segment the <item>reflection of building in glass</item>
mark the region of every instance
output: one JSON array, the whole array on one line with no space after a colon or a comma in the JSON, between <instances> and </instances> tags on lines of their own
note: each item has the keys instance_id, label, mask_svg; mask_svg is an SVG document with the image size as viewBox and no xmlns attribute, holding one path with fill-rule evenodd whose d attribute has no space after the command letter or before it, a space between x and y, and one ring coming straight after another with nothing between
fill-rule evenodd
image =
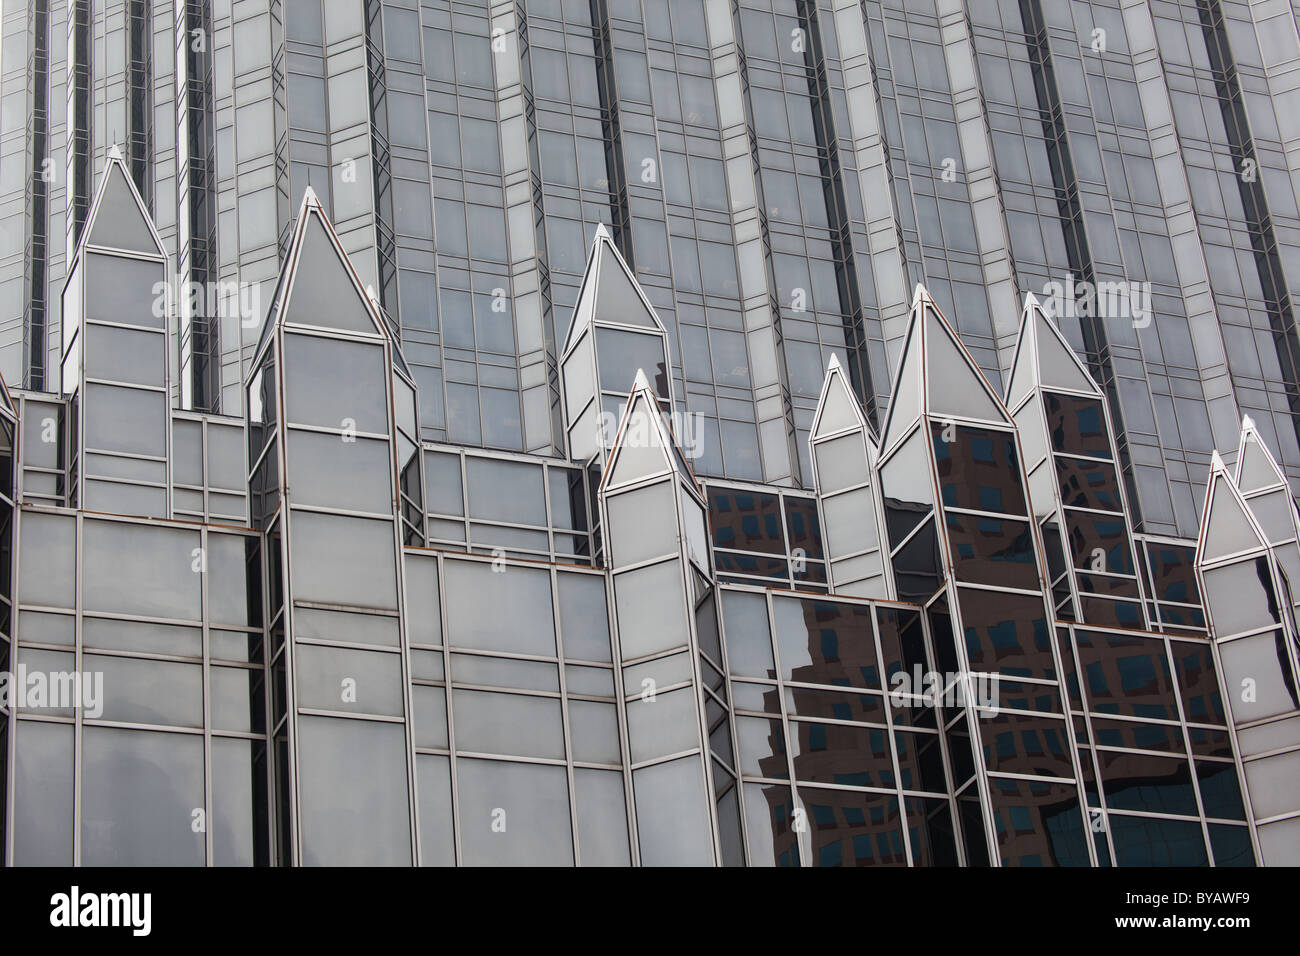
<instances>
[{"instance_id":1,"label":"reflection of building in glass","mask_svg":"<svg viewBox=\"0 0 1300 956\"><path fill-rule=\"evenodd\" d=\"M1258 4L943 0L707 5L696 0L482 3L279 0L268 5L35 3L5 8L0 146L0 569L0 669L42 675L102 674L101 707L55 696L0 701L6 863L1036 865L1300 863L1300 707L1296 617L1300 527L1290 488L1300 477L1294 236L1300 235L1285 84L1300 47L1290 10L1258 23Z\"/></svg>"},{"instance_id":2,"label":"reflection of building in glass","mask_svg":"<svg viewBox=\"0 0 1300 956\"><path fill-rule=\"evenodd\" d=\"M1300 522L1278 469L1248 421L1235 477L1216 464L1200 545L1131 533L1105 399L1047 316L1029 300L1011 373L1014 414L993 391L930 296L918 287L883 434L877 439L842 364L831 361L809 440L816 483L808 490L698 478L671 424L671 392L643 372L666 367L663 328L607 234L597 235L565 359L565 409L595 430L592 409L610 406L619 424L581 460L496 453L423 440L417 387L384 313L361 283L314 194L303 201L248 379L246 419L171 407L167 307L153 308L167 259L123 161L108 163L64 295L63 394L18 389L6 403L6 542L9 666L33 672L103 674L102 708L57 700L6 702L8 860L14 863L178 863L980 865L1236 864L1295 859L1294 812L1286 795L1297 722L1295 619L1287 569L1299 563ZM1259 681L1256 696L1234 703L1241 674ZM620 323L641 342L601 337ZM1197 595L1209 595L1210 640ZM621 393L607 369L631 373Z\"/></svg>"}]
</instances>

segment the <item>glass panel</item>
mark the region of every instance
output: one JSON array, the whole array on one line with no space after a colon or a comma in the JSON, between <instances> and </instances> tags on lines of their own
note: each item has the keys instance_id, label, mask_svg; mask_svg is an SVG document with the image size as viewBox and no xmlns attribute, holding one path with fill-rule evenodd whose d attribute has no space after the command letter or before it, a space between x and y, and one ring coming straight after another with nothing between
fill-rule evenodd
<instances>
[{"instance_id":1,"label":"glass panel","mask_svg":"<svg viewBox=\"0 0 1300 956\"><path fill-rule=\"evenodd\" d=\"M86 727L82 756L81 861L86 866L193 866L205 863L205 834L192 829L195 810L204 808L204 757L202 736Z\"/></svg>"},{"instance_id":2,"label":"glass panel","mask_svg":"<svg viewBox=\"0 0 1300 956\"><path fill-rule=\"evenodd\" d=\"M73 725L20 720L13 724L15 758L13 785L13 864L20 866L71 866L73 862L74 819L73 814Z\"/></svg>"},{"instance_id":3,"label":"glass panel","mask_svg":"<svg viewBox=\"0 0 1300 956\"><path fill-rule=\"evenodd\" d=\"M399 644L399 623L395 616L350 613L336 610L298 607L294 609L294 638L325 640L346 643L372 644L395 647Z\"/></svg>"},{"instance_id":4,"label":"glass panel","mask_svg":"<svg viewBox=\"0 0 1300 956\"><path fill-rule=\"evenodd\" d=\"M749 853L748 863L752 866L776 866L787 867L800 865L798 838L793 828L794 812L793 797L789 786L745 784L744 792L745 829Z\"/></svg>"},{"instance_id":5,"label":"glass panel","mask_svg":"<svg viewBox=\"0 0 1300 956\"><path fill-rule=\"evenodd\" d=\"M1004 866L1087 866L1089 862L1083 816L1080 810L1078 791L1074 785L1000 778L990 778L992 809L999 852Z\"/></svg>"},{"instance_id":6,"label":"glass panel","mask_svg":"<svg viewBox=\"0 0 1300 956\"><path fill-rule=\"evenodd\" d=\"M1240 866L1252 867L1256 865L1248 828L1209 823L1208 829L1215 867Z\"/></svg>"},{"instance_id":7,"label":"glass panel","mask_svg":"<svg viewBox=\"0 0 1300 956\"><path fill-rule=\"evenodd\" d=\"M827 545L832 555L848 555L879 547L877 526L869 492L857 491L823 499L823 509L826 517Z\"/></svg>"},{"instance_id":8,"label":"glass panel","mask_svg":"<svg viewBox=\"0 0 1300 956\"><path fill-rule=\"evenodd\" d=\"M1089 399L1054 393L1044 393L1048 432L1054 450L1062 453L1100 458L1111 459L1110 439L1105 427L1105 420L1100 399Z\"/></svg>"},{"instance_id":9,"label":"glass panel","mask_svg":"<svg viewBox=\"0 0 1300 956\"><path fill-rule=\"evenodd\" d=\"M161 330L166 328L166 310L160 306L158 290L164 277L163 263L90 253L85 257L86 277L85 313L89 319Z\"/></svg>"},{"instance_id":10,"label":"glass panel","mask_svg":"<svg viewBox=\"0 0 1300 956\"><path fill-rule=\"evenodd\" d=\"M614 588L622 660L626 661L687 644L686 609L680 560L676 559L614 575Z\"/></svg>"},{"instance_id":11,"label":"glass panel","mask_svg":"<svg viewBox=\"0 0 1300 956\"><path fill-rule=\"evenodd\" d=\"M199 533L160 526L92 519L87 517L83 525L83 606L86 610L193 620L201 619L201 573L203 566Z\"/></svg>"},{"instance_id":12,"label":"glass panel","mask_svg":"<svg viewBox=\"0 0 1300 956\"><path fill-rule=\"evenodd\" d=\"M251 741L222 738L212 738L212 821L213 847L212 864L216 866L251 866L266 863L266 849L262 831L265 825L266 778L265 745Z\"/></svg>"},{"instance_id":13,"label":"glass panel","mask_svg":"<svg viewBox=\"0 0 1300 956\"><path fill-rule=\"evenodd\" d=\"M152 236L146 216L135 199L121 166L113 162L106 169L107 180L92 222L88 243L133 251L157 254L159 250Z\"/></svg>"},{"instance_id":14,"label":"glass panel","mask_svg":"<svg viewBox=\"0 0 1300 956\"><path fill-rule=\"evenodd\" d=\"M412 685L412 720L415 746L423 748L449 749L448 723L445 688L422 685Z\"/></svg>"},{"instance_id":15,"label":"glass panel","mask_svg":"<svg viewBox=\"0 0 1300 956\"><path fill-rule=\"evenodd\" d=\"M1057 455L1055 462L1063 505L1118 512L1123 510L1115 468L1112 464Z\"/></svg>"},{"instance_id":16,"label":"glass panel","mask_svg":"<svg viewBox=\"0 0 1300 956\"><path fill-rule=\"evenodd\" d=\"M931 414L971 417L992 421L1003 421L1005 415L990 395L979 371L961 351L939 321L927 309L926 356L928 379L928 410Z\"/></svg>"},{"instance_id":17,"label":"glass panel","mask_svg":"<svg viewBox=\"0 0 1300 956\"><path fill-rule=\"evenodd\" d=\"M887 426L882 442L882 450L892 446L898 437L906 433L907 427L916 421L921 412L922 393L920 351L919 344L910 337L904 346L895 388L890 397Z\"/></svg>"},{"instance_id":18,"label":"glass panel","mask_svg":"<svg viewBox=\"0 0 1300 956\"><path fill-rule=\"evenodd\" d=\"M307 335L285 333L284 347L286 422L381 434L389 434L385 352L381 346Z\"/></svg>"},{"instance_id":19,"label":"glass panel","mask_svg":"<svg viewBox=\"0 0 1300 956\"><path fill-rule=\"evenodd\" d=\"M714 859L707 809L707 797L699 756L690 756L633 771L633 783L642 866L712 866Z\"/></svg>"},{"instance_id":20,"label":"glass panel","mask_svg":"<svg viewBox=\"0 0 1300 956\"><path fill-rule=\"evenodd\" d=\"M714 545L721 548L777 554L785 554L785 545L781 522L780 499L776 494L765 494L713 485L709 485L708 490L710 521Z\"/></svg>"},{"instance_id":21,"label":"glass panel","mask_svg":"<svg viewBox=\"0 0 1300 956\"><path fill-rule=\"evenodd\" d=\"M545 495L541 465L514 461L491 459L472 455L466 457L466 469L471 517L543 527L547 525Z\"/></svg>"},{"instance_id":22,"label":"glass panel","mask_svg":"<svg viewBox=\"0 0 1300 956\"><path fill-rule=\"evenodd\" d=\"M1284 634L1281 630L1219 644L1219 655L1223 670L1224 686L1235 723L1239 724L1283 713L1300 707L1300 702L1289 661Z\"/></svg>"},{"instance_id":23,"label":"glass panel","mask_svg":"<svg viewBox=\"0 0 1300 956\"><path fill-rule=\"evenodd\" d=\"M396 584L395 545L392 522L298 511L291 514L291 543L294 599L326 603L396 609Z\"/></svg>"},{"instance_id":24,"label":"glass panel","mask_svg":"<svg viewBox=\"0 0 1300 956\"><path fill-rule=\"evenodd\" d=\"M86 386L82 404L86 447L106 451L162 457L166 454L167 399L164 393L91 383Z\"/></svg>"},{"instance_id":25,"label":"glass panel","mask_svg":"<svg viewBox=\"0 0 1300 956\"><path fill-rule=\"evenodd\" d=\"M161 387L165 384L167 336L151 331L138 331L87 323L83 328L83 358L85 374L88 378L97 378L140 385Z\"/></svg>"},{"instance_id":26,"label":"glass panel","mask_svg":"<svg viewBox=\"0 0 1300 956\"><path fill-rule=\"evenodd\" d=\"M669 457L664 444L665 440L653 417L660 415L657 409L651 407L644 394L638 393L634 398L631 408L624 417L626 423L614 452L615 458L607 484L619 484L635 480L669 468Z\"/></svg>"},{"instance_id":27,"label":"glass panel","mask_svg":"<svg viewBox=\"0 0 1300 956\"><path fill-rule=\"evenodd\" d=\"M882 729L806 721L792 721L790 725L796 778L800 781L860 787L890 788L896 784L887 731Z\"/></svg>"},{"instance_id":28,"label":"glass panel","mask_svg":"<svg viewBox=\"0 0 1300 956\"><path fill-rule=\"evenodd\" d=\"M678 549L678 523L673 497L674 483L665 481L624 493L607 495L608 522L607 529L614 566L627 566L655 557L676 553Z\"/></svg>"},{"instance_id":29,"label":"glass panel","mask_svg":"<svg viewBox=\"0 0 1300 956\"><path fill-rule=\"evenodd\" d=\"M1203 571L1206 592L1205 601L1213 617L1216 637L1222 638L1279 623L1281 619L1267 558L1261 557Z\"/></svg>"},{"instance_id":30,"label":"glass panel","mask_svg":"<svg viewBox=\"0 0 1300 956\"><path fill-rule=\"evenodd\" d=\"M455 864L455 852L453 831L449 758L422 754L416 756L416 770L418 782L421 854L423 866L450 866Z\"/></svg>"},{"instance_id":31,"label":"glass panel","mask_svg":"<svg viewBox=\"0 0 1300 956\"><path fill-rule=\"evenodd\" d=\"M907 864L897 796L803 787L799 793L806 808L811 836L811 857L813 866L903 866Z\"/></svg>"},{"instance_id":32,"label":"glass panel","mask_svg":"<svg viewBox=\"0 0 1300 956\"><path fill-rule=\"evenodd\" d=\"M801 548L805 557L812 559L823 559L821 526L816 501L787 495L784 498L788 543L792 553Z\"/></svg>"},{"instance_id":33,"label":"glass panel","mask_svg":"<svg viewBox=\"0 0 1300 956\"><path fill-rule=\"evenodd\" d=\"M304 324L330 327L347 331L375 334L379 332L346 265L335 249L318 214L309 211L299 260L294 268L294 279L285 312L285 321Z\"/></svg>"},{"instance_id":34,"label":"glass panel","mask_svg":"<svg viewBox=\"0 0 1300 956\"><path fill-rule=\"evenodd\" d=\"M456 689L452 692L453 711L457 750L464 752L558 759L564 759L565 749L559 699Z\"/></svg>"},{"instance_id":35,"label":"glass panel","mask_svg":"<svg viewBox=\"0 0 1300 956\"><path fill-rule=\"evenodd\" d=\"M1030 523L1026 521L1010 520L949 512L944 515L955 574L958 580L1032 590L1039 589L1038 567Z\"/></svg>"},{"instance_id":36,"label":"glass panel","mask_svg":"<svg viewBox=\"0 0 1300 956\"><path fill-rule=\"evenodd\" d=\"M766 599L759 593L723 589L721 595L728 670L732 675L775 678L776 674L768 625Z\"/></svg>"},{"instance_id":37,"label":"glass panel","mask_svg":"<svg viewBox=\"0 0 1300 956\"><path fill-rule=\"evenodd\" d=\"M207 429L208 455L208 480L213 487L235 489L243 493L247 477L244 455L246 445L242 428L219 425L210 422Z\"/></svg>"},{"instance_id":38,"label":"glass panel","mask_svg":"<svg viewBox=\"0 0 1300 956\"><path fill-rule=\"evenodd\" d=\"M353 437L346 441L343 436L289 429L287 444L287 474L289 479L291 500L296 504L387 514L392 514L392 462L390 446L387 441Z\"/></svg>"},{"instance_id":39,"label":"glass panel","mask_svg":"<svg viewBox=\"0 0 1300 956\"><path fill-rule=\"evenodd\" d=\"M1051 634L1046 617L1044 603L1041 598L994 591L959 588L958 593L966 647L972 670L1000 672L1006 675L1056 679L1055 667L1051 646Z\"/></svg>"},{"instance_id":40,"label":"glass panel","mask_svg":"<svg viewBox=\"0 0 1300 956\"><path fill-rule=\"evenodd\" d=\"M23 603L72 608L75 604L76 542L76 518L70 515L47 514L34 511L22 511L20 519L20 552L23 556L19 573L20 586L19 597Z\"/></svg>"},{"instance_id":41,"label":"glass panel","mask_svg":"<svg viewBox=\"0 0 1300 956\"><path fill-rule=\"evenodd\" d=\"M301 849L303 864L311 866L346 865L410 865L412 861L404 725L397 723L342 719L304 715L298 718L299 790L301 805Z\"/></svg>"},{"instance_id":42,"label":"glass panel","mask_svg":"<svg viewBox=\"0 0 1300 956\"><path fill-rule=\"evenodd\" d=\"M656 395L663 400L669 398L664 353L664 339L659 335L601 328L596 331L597 353L601 389L627 394L631 392L638 369L643 371Z\"/></svg>"},{"instance_id":43,"label":"glass panel","mask_svg":"<svg viewBox=\"0 0 1300 956\"><path fill-rule=\"evenodd\" d=\"M870 606L809 599L775 598L773 608L782 671L785 679L817 684L844 685L881 689L881 679L876 659Z\"/></svg>"},{"instance_id":44,"label":"glass panel","mask_svg":"<svg viewBox=\"0 0 1300 956\"><path fill-rule=\"evenodd\" d=\"M918 430L891 457L881 470L881 477L888 534L892 547L896 547L924 518L932 509L934 498L930 464L926 452L923 433Z\"/></svg>"},{"instance_id":45,"label":"glass panel","mask_svg":"<svg viewBox=\"0 0 1300 956\"><path fill-rule=\"evenodd\" d=\"M1030 319L1040 325L1035 334L1041 380L1045 386L1056 386L1083 391L1095 391L1096 387L1080 367L1078 361L1055 330L1046 326L1048 321L1042 313L1035 310Z\"/></svg>"},{"instance_id":46,"label":"glass panel","mask_svg":"<svg viewBox=\"0 0 1300 956\"><path fill-rule=\"evenodd\" d=\"M102 674L103 695L102 700L102 719L116 722L195 727L203 727L203 673L200 665L85 654L83 668L92 674ZM87 710L87 716L100 717L100 713Z\"/></svg>"},{"instance_id":47,"label":"glass panel","mask_svg":"<svg viewBox=\"0 0 1300 956\"><path fill-rule=\"evenodd\" d=\"M1186 720L1199 723L1225 724L1225 717L1219 682L1210 647L1204 644L1195 644L1184 641L1170 641L1178 683Z\"/></svg>"},{"instance_id":48,"label":"glass panel","mask_svg":"<svg viewBox=\"0 0 1300 956\"><path fill-rule=\"evenodd\" d=\"M579 660L612 661L606 604L605 577L601 575L582 574L559 572L557 576L559 612L565 658Z\"/></svg>"},{"instance_id":49,"label":"glass panel","mask_svg":"<svg viewBox=\"0 0 1300 956\"><path fill-rule=\"evenodd\" d=\"M495 571L492 564L449 559L445 564L448 643L465 648L554 657L556 652L549 572L541 569L505 565L502 572Z\"/></svg>"},{"instance_id":50,"label":"glass panel","mask_svg":"<svg viewBox=\"0 0 1300 956\"><path fill-rule=\"evenodd\" d=\"M463 865L475 866L567 866L573 863L572 831L566 775L564 767L460 758L457 762L457 784L460 807L460 834Z\"/></svg>"},{"instance_id":51,"label":"glass panel","mask_svg":"<svg viewBox=\"0 0 1300 956\"><path fill-rule=\"evenodd\" d=\"M931 434L943 503L949 507L1021 515L1027 515L1023 478L1014 433L932 422Z\"/></svg>"},{"instance_id":52,"label":"glass panel","mask_svg":"<svg viewBox=\"0 0 1300 956\"><path fill-rule=\"evenodd\" d=\"M1283 478L1279 474L1274 464L1269 460L1269 456L1257 437L1250 435L1245 443L1239 468L1240 474L1238 485L1241 491L1245 493L1261 488L1283 483Z\"/></svg>"},{"instance_id":53,"label":"glass panel","mask_svg":"<svg viewBox=\"0 0 1300 956\"><path fill-rule=\"evenodd\" d=\"M425 493L426 507L430 513L463 516L464 508L460 456L458 455L435 452L425 452Z\"/></svg>"},{"instance_id":54,"label":"glass panel","mask_svg":"<svg viewBox=\"0 0 1300 956\"><path fill-rule=\"evenodd\" d=\"M617 766L620 762L619 732L615 705L582 700L570 700L569 705L570 729L574 761L613 764Z\"/></svg>"},{"instance_id":55,"label":"glass panel","mask_svg":"<svg viewBox=\"0 0 1300 956\"><path fill-rule=\"evenodd\" d=\"M297 643L293 650L298 706L303 708L360 713L387 716L399 716L403 714L401 659L395 654Z\"/></svg>"},{"instance_id":56,"label":"glass panel","mask_svg":"<svg viewBox=\"0 0 1300 956\"><path fill-rule=\"evenodd\" d=\"M657 328L657 324L640 297L635 281L608 250L601 250L597 258L594 319L600 321L653 328Z\"/></svg>"},{"instance_id":57,"label":"glass panel","mask_svg":"<svg viewBox=\"0 0 1300 956\"><path fill-rule=\"evenodd\" d=\"M1075 637L1085 695L1091 711L1120 716L1172 720L1178 719L1174 690L1163 639L1149 638L1076 630Z\"/></svg>"},{"instance_id":58,"label":"glass panel","mask_svg":"<svg viewBox=\"0 0 1300 956\"><path fill-rule=\"evenodd\" d=\"M1065 721L1036 715L1004 712L995 714L980 710L976 726L981 738L986 766L989 772L1011 773L1071 778L1075 776L1071 754L1070 734Z\"/></svg>"},{"instance_id":59,"label":"glass panel","mask_svg":"<svg viewBox=\"0 0 1300 956\"><path fill-rule=\"evenodd\" d=\"M622 773L576 768L574 772L574 794L582 866L630 866L629 832Z\"/></svg>"},{"instance_id":60,"label":"glass panel","mask_svg":"<svg viewBox=\"0 0 1300 956\"><path fill-rule=\"evenodd\" d=\"M827 434L859 425L861 413L855 398L850 395L842 372L829 376L830 384L826 391L825 398L819 409L817 435Z\"/></svg>"},{"instance_id":61,"label":"glass panel","mask_svg":"<svg viewBox=\"0 0 1300 956\"><path fill-rule=\"evenodd\" d=\"M905 803L908 821L908 836L915 866L956 866L958 862L955 832L949 800L907 796Z\"/></svg>"},{"instance_id":62,"label":"glass panel","mask_svg":"<svg viewBox=\"0 0 1300 956\"><path fill-rule=\"evenodd\" d=\"M1117 866L1204 866L1209 863L1200 824L1193 822L1176 820L1110 815L1107 821L1115 849Z\"/></svg>"},{"instance_id":63,"label":"glass panel","mask_svg":"<svg viewBox=\"0 0 1300 956\"><path fill-rule=\"evenodd\" d=\"M627 703L628 736L631 762L636 763L685 751L700 746L700 732L695 702L695 688L690 686L666 693L659 691L652 698L648 695L638 696Z\"/></svg>"}]
</instances>

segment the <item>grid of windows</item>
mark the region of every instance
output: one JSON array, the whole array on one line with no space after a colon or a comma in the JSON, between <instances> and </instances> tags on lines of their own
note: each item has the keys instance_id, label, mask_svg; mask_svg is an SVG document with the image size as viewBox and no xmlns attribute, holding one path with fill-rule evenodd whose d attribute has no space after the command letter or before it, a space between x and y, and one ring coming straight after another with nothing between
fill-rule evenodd
<instances>
[{"instance_id":1,"label":"grid of windows","mask_svg":"<svg viewBox=\"0 0 1300 956\"><path fill-rule=\"evenodd\" d=\"M1296 332L1287 280L1299 218L1284 147L1295 138L1277 67L1300 55L1289 9L1278 31L1241 3L1096 0L738 0L539 0L493 8L483 0L277 0L257 10L192 0L161 7L128 0L113 11L35 3L5 17L0 101L25 123L0 130L0 372L29 388L0 403L0 597L4 659L43 672L100 674L103 708L31 701L3 710L7 862L930 865L1239 864L1290 858L1298 812L1275 784L1295 767L1297 552ZM189 301L159 309L174 264L187 282L235 281L272 292L269 313L238 323ZM1044 317L1061 349L1019 384L1019 293L1063 287ZM1259 419L1241 426L1281 459L1248 474L1245 438L1235 479L1212 450L1236 439L1241 408ZM1238 705L1223 689L1267 663L1266 703ZM574 444L598 412L622 422L598 447ZM1200 511L1207 474L1225 506Z\"/></svg>"}]
</instances>

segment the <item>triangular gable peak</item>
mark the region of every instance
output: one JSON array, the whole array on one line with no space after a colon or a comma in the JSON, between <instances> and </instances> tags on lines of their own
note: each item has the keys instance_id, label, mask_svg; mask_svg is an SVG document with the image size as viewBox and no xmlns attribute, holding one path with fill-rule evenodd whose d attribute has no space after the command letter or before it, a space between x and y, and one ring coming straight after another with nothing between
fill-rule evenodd
<instances>
[{"instance_id":1,"label":"triangular gable peak","mask_svg":"<svg viewBox=\"0 0 1300 956\"><path fill-rule=\"evenodd\" d=\"M810 433L811 441L842 432L859 429L865 434L873 451L878 450L878 440L849 382L846 374L836 354L831 355Z\"/></svg>"},{"instance_id":2,"label":"triangular gable peak","mask_svg":"<svg viewBox=\"0 0 1300 956\"><path fill-rule=\"evenodd\" d=\"M317 196L310 186L305 189L284 266L262 332L252 369L256 369L276 327L286 324L332 329L351 334L378 337L392 343L388 325L355 270Z\"/></svg>"},{"instance_id":3,"label":"triangular gable peak","mask_svg":"<svg viewBox=\"0 0 1300 956\"><path fill-rule=\"evenodd\" d=\"M1212 454L1211 469L1197 544L1196 558L1198 566L1204 566L1231 555L1267 549L1267 539L1217 451Z\"/></svg>"},{"instance_id":4,"label":"triangular gable peak","mask_svg":"<svg viewBox=\"0 0 1300 956\"><path fill-rule=\"evenodd\" d=\"M600 224L597 228L581 281L578 297L560 355L566 356L583 331L596 323L667 335L665 327L658 317L631 269L621 255L604 225Z\"/></svg>"},{"instance_id":5,"label":"triangular gable peak","mask_svg":"<svg viewBox=\"0 0 1300 956\"><path fill-rule=\"evenodd\" d=\"M1243 495L1267 489L1287 486L1285 475L1268 449L1253 419L1247 414L1243 419L1235 472L1233 479Z\"/></svg>"},{"instance_id":6,"label":"triangular gable peak","mask_svg":"<svg viewBox=\"0 0 1300 956\"><path fill-rule=\"evenodd\" d=\"M699 491L697 482L663 413L660 404L643 371L639 369L627 403L623 412L602 480L602 488L626 484L668 472L676 474L690 490L696 500L703 506L704 500Z\"/></svg>"},{"instance_id":7,"label":"triangular gable peak","mask_svg":"<svg viewBox=\"0 0 1300 956\"><path fill-rule=\"evenodd\" d=\"M1001 399L994 391L954 330L923 286L918 285L914 297L911 317L897 372L883 439L885 451L904 435L919 411L938 418L975 421L1011 426L1012 419Z\"/></svg>"},{"instance_id":8,"label":"triangular gable peak","mask_svg":"<svg viewBox=\"0 0 1300 956\"><path fill-rule=\"evenodd\" d=\"M1054 391L1077 392L1101 398L1101 389L1032 293L1026 298L1006 394L1006 405L1012 408L1017 407L1033 389L1038 388Z\"/></svg>"},{"instance_id":9,"label":"triangular gable peak","mask_svg":"<svg viewBox=\"0 0 1300 956\"><path fill-rule=\"evenodd\" d=\"M166 258L165 248L154 226L146 205L139 193L119 152L114 147L109 154L83 230L78 252L88 246L110 251L119 251Z\"/></svg>"}]
</instances>

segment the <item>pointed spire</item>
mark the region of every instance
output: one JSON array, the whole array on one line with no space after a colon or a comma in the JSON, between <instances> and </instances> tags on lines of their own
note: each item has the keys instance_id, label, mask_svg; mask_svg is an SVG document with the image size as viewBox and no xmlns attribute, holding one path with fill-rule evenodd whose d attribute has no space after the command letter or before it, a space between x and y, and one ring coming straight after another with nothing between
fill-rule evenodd
<instances>
[{"instance_id":1,"label":"pointed spire","mask_svg":"<svg viewBox=\"0 0 1300 956\"><path fill-rule=\"evenodd\" d=\"M290 242L285 268L281 275L258 349L259 354L270 338L275 325L283 322L336 329L345 332L391 338L377 302L361 281L313 189L306 186Z\"/></svg>"},{"instance_id":2,"label":"pointed spire","mask_svg":"<svg viewBox=\"0 0 1300 956\"><path fill-rule=\"evenodd\" d=\"M1102 391L1034 295L1030 292L1026 297L1012 368L1007 387L1006 400L1008 406L1017 407L1034 387L1081 392L1101 397Z\"/></svg>"},{"instance_id":3,"label":"pointed spire","mask_svg":"<svg viewBox=\"0 0 1300 956\"><path fill-rule=\"evenodd\" d=\"M82 240L82 244L164 257L164 248L153 226L148 210L135 185L120 154L110 150L97 192L90 209Z\"/></svg>"},{"instance_id":4,"label":"pointed spire","mask_svg":"<svg viewBox=\"0 0 1300 956\"><path fill-rule=\"evenodd\" d=\"M847 429L860 429L866 434L874 449L876 445L876 437L849 382L844 370L836 354L832 353L810 433L810 441Z\"/></svg>"},{"instance_id":5,"label":"pointed spire","mask_svg":"<svg viewBox=\"0 0 1300 956\"><path fill-rule=\"evenodd\" d=\"M623 484L668 471L678 474L699 499L696 480L662 412L657 398L644 371L638 369L628 401L624 408L603 481L604 486Z\"/></svg>"},{"instance_id":6,"label":"pointed spire","mask_svg":"<svg viewBox=\"0 0 1300 956\"><path fill-rule=\"evenodd\" d=\"M881 446L887 449L904 434L920 412L939 417L980 420L1011 424L1010 414L926 289L918 283L913 300L913 310L900 359Z\"/></svg>"},{"instance_id":7,"label":"pointed spire","mask_svg":"<svg viewBox=\"0 0 1300 956\"><path fill-rule=\"evenodd\" d=\"M608 230L599 223L588 257L577 301L561 353L566 355L582 332L594 322L665 334L665 329L626 262L618 251Z\"/></svg>"},{"instance_id":8,"label":"pointed spire","mask_svg":"<svg viewBox=\"0 0 1300 956\"><path fill-rule=\"evenodd\" d=\"M1234 481L1244 495L1268 488L1287 486L1285 475L1267 447L1254 421L1247 415L1243 417Z\"/></svg>"},{"instance_id":9,"label":"pointed spire","mask_svg":"<svg viewBox=\"0 0 1300 956\"><path fill-rule=\"evenodd\" d=\"M1197 549L1197 563L1202 566L1223 557L1266 547L1266 538L1228 471L1221 456L1216 451L1212 453L1210 474Z\"/></svg>"}]
</instances>

